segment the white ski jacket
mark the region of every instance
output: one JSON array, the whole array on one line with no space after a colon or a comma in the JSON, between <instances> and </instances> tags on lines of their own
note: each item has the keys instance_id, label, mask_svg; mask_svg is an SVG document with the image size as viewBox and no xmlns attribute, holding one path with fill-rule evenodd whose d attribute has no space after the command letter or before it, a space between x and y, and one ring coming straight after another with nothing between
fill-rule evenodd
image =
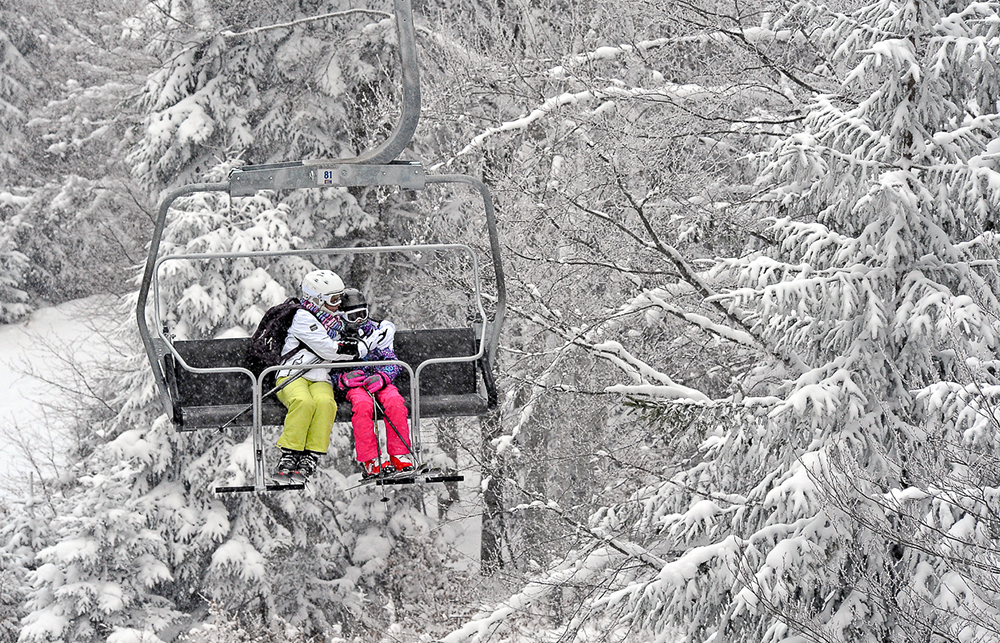
<instances>
[{"instance_id":1,"label":"white ski jacket","mask_svg":"<svg viewBox=\"0 0 1000 643\"><path fill-rule=\"evenodd\" d=\"M294 350L282 363L295 365L321 361L325 362L352 361L363 358L339 352L339 342L332 338L317 317L307 310L301 309L296 312L290 325L282 351L283 355ZM303 377L308 380L316 382L331 380L330 369L317 368L306 371ZM296 374L298 370L286 369L277 371L277 377L280 378ZM357 346L361 352L367 353L366 347L360 341Z\"/></svg>"}]
</instances>

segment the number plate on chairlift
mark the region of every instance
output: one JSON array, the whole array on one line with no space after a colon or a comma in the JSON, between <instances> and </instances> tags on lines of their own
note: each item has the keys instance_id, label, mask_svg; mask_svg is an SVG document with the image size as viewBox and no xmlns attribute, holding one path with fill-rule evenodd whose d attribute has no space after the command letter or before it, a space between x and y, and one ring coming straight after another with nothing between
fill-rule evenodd
<instances>
[{"instance_id":1,"label":"number plate on chairlift","mask_svg":"<svg viewBox=\"0 0 1000 643\"><path fill-rule=\"evenodd\" d=\"M316 173L317 177L317 185L338 185L338 171L335 169L318 169Z\"/></svg>"},{"instance_id":2,"label":"number plate on chairlift","mask_svg":"<svg viewBox=\"0 0 1000 643\"><path fill-rule=\"evenodd\" d=\"M322 186L356 186L379 185L396 185L413 189L423 189L426 176L424 168L417 163L402 163L385 165L367 165L363 164L345 165L329 168L320 167L315 169L316 184Z\"/></svg>"}]
</instances>

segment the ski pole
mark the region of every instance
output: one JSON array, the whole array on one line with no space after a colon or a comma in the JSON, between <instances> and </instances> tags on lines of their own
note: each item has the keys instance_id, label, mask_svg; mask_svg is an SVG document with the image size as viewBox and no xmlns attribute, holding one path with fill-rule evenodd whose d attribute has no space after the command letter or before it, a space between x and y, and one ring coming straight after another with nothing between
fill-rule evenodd
<instances>
[{"instance_id":1,"label":"ski pole","mask_svg":"<svg viewBox=\"0 0 1000 643\"><path fill-rule=\"evenodd\" d=\"M261 396L261 401L275 394L296 380L302 377L305 373L307 369L300 369L293 375L285 379L281 384L274 387L269 391ZM220 433L222 431L244 414L253 408L254 404L253 402L240 411L217 429ZM303 363L302 365L306 365L318 362L318 358Z\"/></svg>"},{"instance_id":2,"label":"ski pole","mask_svg":"<svg viewBox=\"0 0 1000 643\"><path fill-rule=\"evenodd\" d=\"M379 467L378 480L378 485L382 487L382 493L381 502L388 502L388 498L386 493L384 481L385 479L385 470L382 461L382 456L379 441L378 424L378 417L379 407L374 394L366 389L373 402L373 430Z\"/></svg>"},{"instance_id":3,"label":"ski pole","mask_svg":"<svg viewBox=\"0 0 1000 643\"><path fill-rule=\"evenodd\" d=\"M381 406L376 397L375 394L370 393L373 401L374 408L381 411L384 420L392 429L397 436L407 449L408 453L415 458L417 457L413 452L409 443L402 436L398 430L391 421L385 411Z\"/></svg>"}]
</instances>

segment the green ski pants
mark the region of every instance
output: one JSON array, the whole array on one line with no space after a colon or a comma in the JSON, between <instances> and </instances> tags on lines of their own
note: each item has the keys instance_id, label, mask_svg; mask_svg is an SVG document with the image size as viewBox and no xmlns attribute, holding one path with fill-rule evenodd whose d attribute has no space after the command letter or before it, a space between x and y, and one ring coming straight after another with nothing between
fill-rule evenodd
<instances>
[{"instance_id":1,"label":"green ski pants","mask_svg":"<svg viewBox=\"0 0 1000 643\"><path fill-rule=\"evenodd\" d=\"M295 451L307 450L319 453L326 453L329 447L330 437L337 410L333 387L329 381L315 382L300 377L275 394L288 410L285 417L283 431L277 443L278 447ZM281 378L275 383L279 385L287 378Z\"/></svg>"}]
</instances>

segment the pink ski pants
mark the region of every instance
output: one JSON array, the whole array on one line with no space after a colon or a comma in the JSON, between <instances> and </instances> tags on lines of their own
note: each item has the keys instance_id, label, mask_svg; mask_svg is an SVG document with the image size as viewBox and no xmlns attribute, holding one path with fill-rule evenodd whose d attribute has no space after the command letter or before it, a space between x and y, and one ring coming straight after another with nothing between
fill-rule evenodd
<instances>
[{"instance_id":1,"label":"pink ski pants","mask_svg":"<svg viewBox=\"0 0 1000 643\"><path fill-rule=\"evenodd\" d=\"M385 424L386 442L388 454L398 456L410 453L410 440L407 411L404 399L394 384L388 384L374 394L392 426L385 422L386 418L379 414ZM362 387L347 389L346 396L352 407L352 423L355 441L356 457L359 462L371 461L378 457L377 439L373 417L373 406L372 399L368 391Z\"/></svg>"}]
</instances>

